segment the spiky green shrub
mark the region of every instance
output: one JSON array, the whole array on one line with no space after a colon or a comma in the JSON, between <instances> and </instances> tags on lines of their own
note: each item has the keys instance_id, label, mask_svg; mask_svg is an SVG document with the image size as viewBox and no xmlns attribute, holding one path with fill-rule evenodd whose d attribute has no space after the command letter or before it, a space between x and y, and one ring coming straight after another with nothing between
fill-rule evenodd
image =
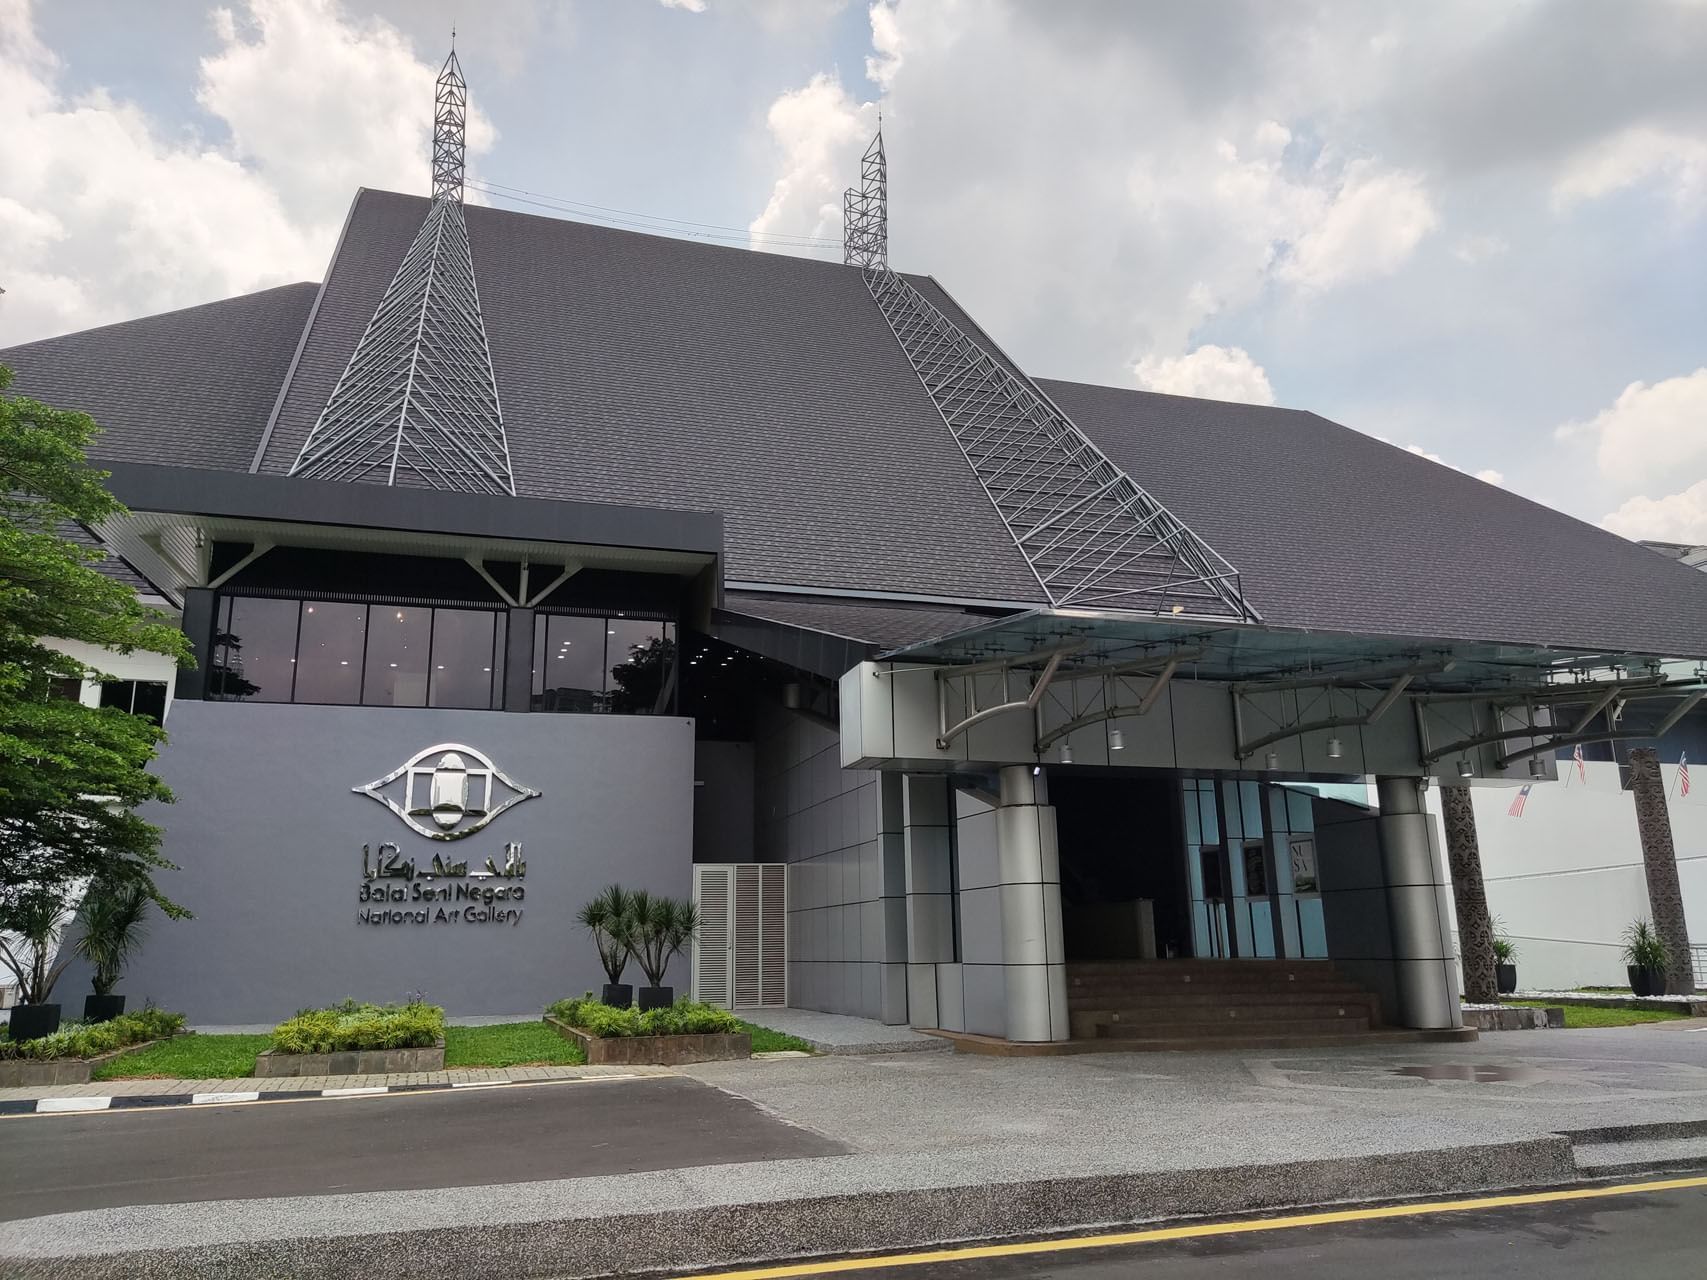
<instances>
[{"instance_id":1,"label":"spiky green shrub","mask_svg":"<svg viewBox=\"0 0 1707 1280\"><path fill-rule=\"evenodd\" d=\"M21 1042L0 1035L0 1059L54 1060L59 1059L86 1059L132 1045L175 1035L183 1029L185 1019L183 1014L165 1012L150 1006L140 1011L121 1015L108 1021L92 1024L67 1024L51 1035Z\"/></svg>"},{"instance_id":2,"label":"spiky green shrub","mask_svg":"<svg viewBox=\"0 0 1707 1280\"><path fill-rule=\"evenodd\" d=\"M587 997L558 1000L546 1010L549 1015L593 1036L612 1038L673 1035L734 1033L743 1029L740 1021L727 1010L683 999L672 1006L642 1013L637 1007L614 1008Z\"/></svg>"}]
</instances>

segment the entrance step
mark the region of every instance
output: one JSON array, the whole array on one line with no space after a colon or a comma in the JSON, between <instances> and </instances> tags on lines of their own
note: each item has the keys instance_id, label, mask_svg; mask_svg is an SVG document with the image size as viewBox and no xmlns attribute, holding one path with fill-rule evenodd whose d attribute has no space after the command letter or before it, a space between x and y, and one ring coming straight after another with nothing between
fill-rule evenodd
<instances>
[{"instance_id":1,"label":"entrance step","mask_svg":"<svg viewBox=\"0 0 1707 1280\"><path fill-rule=\"evenodd\" d=\"M1579 1170L1591 1176L1616 1176L1707 1167L1707 1137L1678 1138L1592 1143L1573 1147L1573 1156Z\"/></svg>"},{"instance_id":2,"label":"entrance step","mask_svg":"<svg viewBox=\"0 0 1707 1280\"><path fill-rule=\"evenodd\" d=\"M1380 1026L1380 1005L1374 994L1343 977L1328 961L1176 960L1168 961L1099 961L1066 966L1071 1035L1086 1040L1113 1040L1155 1047L1238 1044L1255 1048L1310 1043L1314 1038L1343 1044L1346 1037L1365 1035Z\"/></svg>"}]
</instances>

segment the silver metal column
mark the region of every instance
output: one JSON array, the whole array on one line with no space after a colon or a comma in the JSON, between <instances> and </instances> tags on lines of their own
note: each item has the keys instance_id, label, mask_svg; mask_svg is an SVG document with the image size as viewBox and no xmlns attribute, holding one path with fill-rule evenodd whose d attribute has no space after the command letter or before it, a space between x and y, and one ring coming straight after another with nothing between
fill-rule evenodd
<instances>
[{"instance_id":1,"label":"silver metal column","mask_svg":"<svg viewBox=\"0 0 1707 1280\"><path fill-rule=\"evenodd\" d=\"M1392 941L1392 961L1397 997L1396 1019L1403 1027L1423 1029L1454 1028L1462 1025L1451 945L1447 886L1439 854L1430 836L1429 821L1423 805L1421 779L1407 777L1379 777L1377 781L1380 815L1377 822Z\"/></svg>"},{"instance_id":2,"label":"silver metal column","mask_svg":"<svg viewBox=\"0 0 1707 1280\"><path fill-rule=\"evenodd\" d=\"M905 864L907 962L907 1008L911 1026L934 1028L941 1026L938 992L937 966L955 962L952 868L954 807L948 781L943 775L905 775L902 782Z\"/></svg>"},{"instance_id":3,"label":"silver metal column","mask_svg":"<svg viewBox=\"0 0 1707 1280\"><path fill-rule=\"evenodd\" d=\"M1062 931L1056 820L1054 809L1047 802L1045 779L1029 765L1003 767L1000 773L1000 805L996 812L1001 888L1002 945L1007 1011L1007 1038L1016 1041L1060 1041L1070 1038Z\"/></svg>"}]
</instances>

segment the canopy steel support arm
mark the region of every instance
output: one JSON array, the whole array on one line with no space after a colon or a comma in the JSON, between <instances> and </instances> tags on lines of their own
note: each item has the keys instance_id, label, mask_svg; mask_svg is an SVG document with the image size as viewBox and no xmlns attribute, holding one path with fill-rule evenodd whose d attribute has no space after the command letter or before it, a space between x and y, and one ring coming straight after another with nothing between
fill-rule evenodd
<instances>
[{"instance_id":1,"label":"canopy steel support arm","mask_svg":"<svg viewBox=\"0 0 1707 1280\"><path fill-rule=\"evenodd\" d=\"M1040 754L1056 741L1081 728L1109 720L1131 716L1140 717L1148 713L1159 699L1179 667L1187 659L1187 655L1170 657L1156 674L1154 682L1135 706L1116 705L1069 720L1047 733L1039 736L1035 745L1036 752Z\"/></svg>"},{"instance_id":2,"label":"canopy steel support arm","mask_svg":"<svg viewBox=\"0 0 1707 1280\"><path fill-rule=\"evenodd\" d=\"M1393 706L1415 678L1416 672L1401 675L1385 692L1379 701L1362 716L1334 717L1281 729L1249 742L1240 741L1236 751L1236 759L1246 760L1263 748L1293 737L1300 737L1307 733L1339 728L1372 726ZM1235 692L1235 707L1241 694Z\"/></svg>"},{"instance_id":3,"label":"canopy steel support arm","mask_svg":"<svg viewBox=\"0 0 1707 1280\"><path fill-rule=\"evenodd\" d=\"M1540 744L1501 754L1496 760L1497 767L1504 769L1518 760L1554 752L1561 748L1598 742L1637 739L1657 739L1662 737L1707 697L1707 689L1698 689L1684 697L1672 711L1651 730L1624 730L1560 736Z\"/></svg>"},{"instance_id":4,"label":"canopy steel support arm","mask_svg":"<svg viewBox=\"0 0 1707 1280\"><path fill-rule=\"evenodd\" d=\"M952 727L944 727L936 740L937 749L947 749L952 740L976 725L1006 712L1021 710L1035 711L1066 655L1082 646L1075 645L1057 649L1052 653L1027 698L1019 701L1009 701L974 712ZM942 685L943 676L938 677L939 712L946 712L945 692Z\"/></svg>"},{"instance_id":5,"label":"canopy steel support arm","mask_svg":"<svg viewBox=\"0 0 1707 1280\"><path fill-rule=\"evenodd\" d=\"M210 589L215 589L223 585L241 571L274 549L275 544L270 542L257 542L252 545L250 551L217 576L209 580L206 585Z\"/></svg>"}]
</instances>

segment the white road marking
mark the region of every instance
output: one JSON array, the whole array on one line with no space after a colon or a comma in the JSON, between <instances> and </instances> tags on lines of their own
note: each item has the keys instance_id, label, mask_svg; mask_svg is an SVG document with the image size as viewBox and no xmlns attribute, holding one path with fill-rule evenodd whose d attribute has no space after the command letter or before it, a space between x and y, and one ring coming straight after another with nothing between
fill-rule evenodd
<instances>
[{"instance_id":1,"label":"white road marking","mask_svg":"<svg viewBox=\"0 0 1707 1280\"><path fill-rule=\"evenodd\" d=\"M348 1087L327 1089L320 1091L320 1096L329 1098L383 1094L389 1092L388 1086L368 1086L366 1087Z\"/></svg>"},{"instance_id":2,"label":"white road marking","mask_svg":"<svg viewBox=\"0 0 1707 1280\"><path fill-rule=\"evenodd\" d=\"M259 1091L234 1092L197 1093L192 1096L192 1105L198 1105L250 1102L259 1100Z\"/></svg>"},{"instance_id":3,"label":"white road marking","mask_svg":"<svg viewBox=\"0 0 1707 1280\"><path fill-rule=\"evenodd\" d=\"M113 1098L109 1097L74 1097L43 1099L37 1102L36 1113L97 1111L109 1109Z\"/></svg>"}]
</instances>

